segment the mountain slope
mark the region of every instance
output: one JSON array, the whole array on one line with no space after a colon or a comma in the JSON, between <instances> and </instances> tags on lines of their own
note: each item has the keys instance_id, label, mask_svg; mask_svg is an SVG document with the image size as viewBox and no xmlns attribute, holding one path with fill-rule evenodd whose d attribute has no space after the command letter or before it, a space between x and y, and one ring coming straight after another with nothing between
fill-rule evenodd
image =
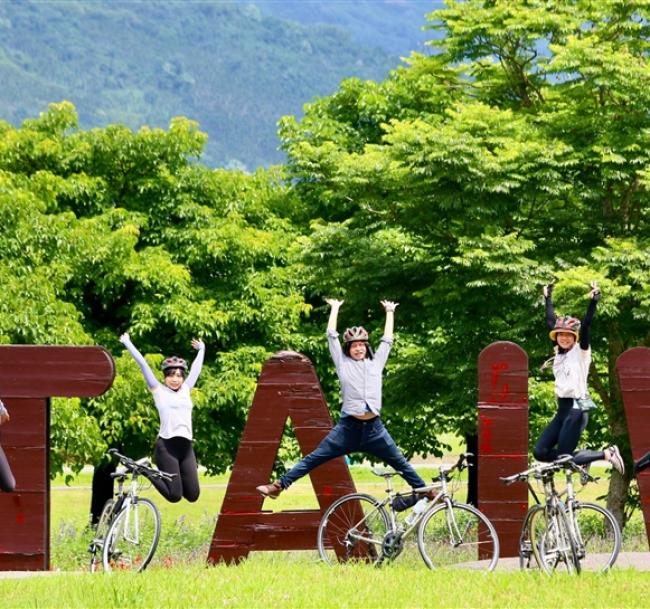
<instances>
[{"instance_id":1,"label":"mountain slope","mask_svg":"<svg viewBox=\"0 0 650 609\"><path fill-rule=\"evenodd\" d=\"M275 132L277 120L284 114L300 114L302 105L317 95L327 95L336 89L341 79L353 76L380 80L400 61L386 51L361 47L345 29L328 25L308 25L276 18L253 4L194 2L115 2L111 1L33 2L22 0L0 2L0 118L15 124L42 111L48 102L68 99L76 105L83 129L118 122L136 129L143 124L166 127L171 117L180 114L197 120L210 137L204 161L210 165L254 167L282 161Z\"/></svg>"}]
</instances>

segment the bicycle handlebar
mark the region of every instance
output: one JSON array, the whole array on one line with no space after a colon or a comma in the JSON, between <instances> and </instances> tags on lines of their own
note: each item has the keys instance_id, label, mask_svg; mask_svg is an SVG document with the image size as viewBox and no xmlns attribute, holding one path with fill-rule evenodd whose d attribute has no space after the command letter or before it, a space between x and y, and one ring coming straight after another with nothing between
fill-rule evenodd
<instances>
[{"instance_id":1,"label":"bicycle handlebar","mask_svg":"<svg viewBox=\"0 0 650 609\"><path fill-rule=\"evenodd\" d=\"M439 466L439 470L440 474L437 479L444 475L446 476L455 470L462 471L468 467L471 467L472 465L468 460L469 457L473 457L474 453L466 452L460 454L457 462L452 465L442 464Z\"/></svg>"},{"instance_id":2,"label":"bicycle handlebar","mask_svg":"<svg viewBox=\"0 0 650 609\"><path fill-rule=\"evenodd\" d=\"M119 453L117 449L111 447L107 452L108 455L114 456L126 467L128 471L139 474L143 474L150 478L152 477L164 479L170 482L177 475L160 470L155 469L147 465L137 462L131 458Z\"/></svg>"},{"instance_id":3,"label":"bicycle handlebar","mask_svg":"<svg viewBox=\"0 0 650 609\"><path fill-rule=\"evenodd\" d=\"M572 455L564 455L550 463L538 464L528 469L506 477L499 477L504 484L509 485L515 482L527 480L530 475L539 475L544 472L556 472L565 469L569 469L583 476L590 481L596 481L596 478L592 476L583 468L572 461Z\"/></svg>"}]
</instances>

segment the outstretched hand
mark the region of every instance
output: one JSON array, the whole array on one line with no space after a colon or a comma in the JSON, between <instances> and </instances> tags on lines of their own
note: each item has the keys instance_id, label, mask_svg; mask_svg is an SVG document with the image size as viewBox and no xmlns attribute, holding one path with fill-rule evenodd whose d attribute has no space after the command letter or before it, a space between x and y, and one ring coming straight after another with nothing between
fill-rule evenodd
<instances>
[{"instance_id":1,"label":"outstretched hand","mask_svg":"<svg viewBox=\"0 0 650 609\"><path fill-rule=\"evenodd\" d=\"M205 349L205 345L203 341L199 339L194 338L191 340L191 344L194 349L198 351L203 350Z\"/></svg>"},{"instance_id":2,"label":"outstretched hand","mask_svg":"<svg viewBox=\"0 0 650 609\"><path fill-rule=\"evenodd\" d=\"M121 343L126 345L129 341L130 343L130 338L129 334L125 332L119 338L119 340Z\"/></svg>"},{"instance_id":3,"label":"outstretched hand","mask_svg":"<svg viewBox=\"0 0 650 609\"><path fill-rule=\"evenodd\" d=\"M549 298L552 294L553 289L555 284L551 283L550 284L544 285L543 288L543 292L544 298Z\"/></svg>"},{"instance_id":4,"label":"outstretched hand","mask_svg":"<svg viewBox=\"0 0 650 609\"><path fill-rule=\"evenodd\" d=\"M344 300L340 300L332 298L325 298L325 302L333 308L335 307L338 308L344 303Z\"/></svg>"},{"instance_id":5,"label":"outstretched hand","mask_svg":"<svg viewBox=\"0 0 650 609\"><path fill-rule=\"evenodd\" d=\"M383 300L382 299L381 303L384 308L385 312L395 312L396 308L399 304L399 303L393 301Z\"/></svg>"},{"instance_id":6,"label":"outstretched hand","mask_svg":"<svg viewBox=\"0 0 650 609\"><path fill-rule=\"evenodd\" d=\"M601 292L598 286L596 281L592 281L590 284L591 290L589 293L588 297L593 300L597 301L599 300L601 296Z\"/></svg>"}]
</instances>

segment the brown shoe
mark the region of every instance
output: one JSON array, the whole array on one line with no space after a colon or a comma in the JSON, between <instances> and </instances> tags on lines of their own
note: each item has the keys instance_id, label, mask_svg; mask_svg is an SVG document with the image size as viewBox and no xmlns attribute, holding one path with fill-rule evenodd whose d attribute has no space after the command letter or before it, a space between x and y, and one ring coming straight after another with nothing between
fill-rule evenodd
<instances>
[{"instance_id":1,"label":"brown shoe","mask_svg":"<svg viewBox=\"0 0 650 609\"><path fill-rule=\"evenodd\" d=\"M265 485L257 486L256 489L262 496L267 497L272 499L276 499L282 491L283 489L278 480L272 483Z\"/></svg>"}]
</instances>

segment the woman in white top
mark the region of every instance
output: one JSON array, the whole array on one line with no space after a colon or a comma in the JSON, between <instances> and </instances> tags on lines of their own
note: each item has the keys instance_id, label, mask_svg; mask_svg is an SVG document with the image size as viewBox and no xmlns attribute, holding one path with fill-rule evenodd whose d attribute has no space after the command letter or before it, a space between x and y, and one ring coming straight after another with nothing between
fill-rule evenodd
<instances>
[{"instance_id":1,"label":"woman in white top","mask_svg":"<svg viewBox=\"0 0 650 609\"><path fill-rule=\"evenodd\" d=\"M15 490L16 482L5 454L0 444L0 490L7 492L11 492ZM0 425L1 425L10 420L9 414L3 402L0 399Z\"/></svg>"},{"instance_id":2,"label":"woman in white top","mask_svg":"<svg viewBox=\"0 0 650 609\"><path fill-rule=\"evenodd\" d=\"M582 324L577 318L569 316L556 317L552 300L552 285L545 286L543 292L545 299L547 325L550 331L549 336L554 343L556 353L553 359L553 371L555 379L555 392L558 403L558 409L556 415L542 433L533 450L534 457L540 461L550 462L562 455L571 454L576 464L583 465L599 460L606 459L619 473L624 474L624 464L617 446L611 446L602 451L582 450L574 452L588 421L588 412L584 410L580 401L588 397L587 380L591 359L590 330L597 303L601 295L596 283L592 282L588 309Z\"/></svg>"},{"instance_id":3,"label":"woman in white top","mask_svg":"<svg viewBox=\"0 0 650 609\"><path fill-rule=\"evenodd\" d=\"M174 356L165 359L161 366L164 376L164 382L160 383L143 357L130 340L129 335L125 333L119 339L138 364L153 396L160 418L160 429L154 451L154 459L158 469L175 475L171 481L152 478L151 482L164 497L171 502L179 502L183 496L190 502L196 502L200 493L196 458L192 443L192 403L190 393L198 378L203 364L205 346L203 342L195 339L191 340L192 347L198 351L188 374L187 364L184 359Z\"/></svg>"}]
</instances>

